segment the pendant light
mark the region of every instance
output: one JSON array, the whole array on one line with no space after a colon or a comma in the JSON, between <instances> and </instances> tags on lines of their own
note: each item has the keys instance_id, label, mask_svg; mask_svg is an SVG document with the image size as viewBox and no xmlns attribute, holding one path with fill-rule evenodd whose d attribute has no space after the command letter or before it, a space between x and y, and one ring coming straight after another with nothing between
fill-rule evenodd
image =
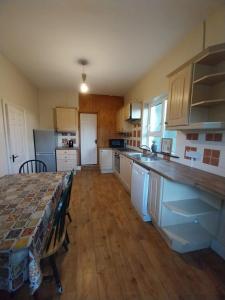
<instances>
[{"instance_id":1,"label":"pendant light","mask_svg":"<svg viewBox=\"0 0 225 300\"><path fill-rule=\"evenodd\" d=\"M87 60L83 59L80 59L78 62L81 66L82 64L83 70L81 77L82 75L82 81L80 85L80 92L83 93L87 93L89 90L89 88L86 82L87 76L85 72L84 73L84 68L87 64L88 63Z\"/></svg>"}]
</instances>

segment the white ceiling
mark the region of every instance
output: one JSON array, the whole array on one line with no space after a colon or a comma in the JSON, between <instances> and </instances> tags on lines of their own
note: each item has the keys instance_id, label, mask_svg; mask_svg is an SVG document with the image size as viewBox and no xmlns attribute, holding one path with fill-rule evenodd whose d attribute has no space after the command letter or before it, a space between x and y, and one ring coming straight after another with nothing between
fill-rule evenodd
<instances>
[{"instance_id":1,"label":"white ceiling","mask_svg":"<svg viewBox=\"0 0 225 300\"><path fill-rule=\"evenodd\" d=\"M92 93L123 95L150 67L156 61L173 46L190 30L205 18L209 11L223 1L217 0L13 0L0 0L0 51L19 67L22 72L39 88L61 88L76 89L80 81L81 67L75 62L80 58L87 58L91 62L86 69L88 82Z\"/></svg>"}]
</instances>

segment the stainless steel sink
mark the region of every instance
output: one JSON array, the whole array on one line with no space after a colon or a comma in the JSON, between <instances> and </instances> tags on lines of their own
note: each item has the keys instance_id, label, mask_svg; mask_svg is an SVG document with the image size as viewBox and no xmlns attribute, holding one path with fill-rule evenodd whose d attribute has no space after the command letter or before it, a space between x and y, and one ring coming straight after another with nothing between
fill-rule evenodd
<instances>
[{"instance_id":1,"label":"stainless steel sink","mask_svg":"<svg viewBox=\"0 0 225 300\"><path fill-rule=\"evenodd\" d=\"M144 162L149 162L155 160L157 160L157 156L153 155L147 155L149 156L142 154L144 153L131 152L133 153L128 153L128 157L129 156L132 158L140 160Z\"/></svg>"}]
</instances>

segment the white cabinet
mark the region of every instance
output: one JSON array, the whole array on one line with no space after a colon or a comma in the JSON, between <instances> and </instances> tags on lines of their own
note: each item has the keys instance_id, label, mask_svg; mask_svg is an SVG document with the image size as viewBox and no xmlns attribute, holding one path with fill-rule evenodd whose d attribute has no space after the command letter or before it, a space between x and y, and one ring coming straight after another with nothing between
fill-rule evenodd
<instances>
[{"instance_id":1,"label":"white cabinet","mask_svg":"<svg viewBox=\"0 0 225 300\"><path fill-rule=\"evenodd\" d=\"M125 156L124 155L120 155L120 177L126 189L127 189L129 193L131 189L131 177L132 167L133 161Z\"/></svg>"},{"instance_id":2,"label":"white cabinet","mask_svg":"<svg viewBox=\"0 0 225 300\"><path fill-rule=\"evenodd\" d=\"M66 149L58 150L57 148L56 152L57 166L57 171L69 171L73 169L76 170L77 168L77 150L73 149Z\"/></svg>"},{"instance_id":3,"label":"white cabinet","mask_svg":"<svg viewBox=\"0 0 225 300\"><path fill-rule=\"evenodd\" d=\"M99 150L99 157L100 169L101 173L112 173L113 171L113 165L112 150L110 149L105 149L103 148Z\"/></svg>"},{"instance_id":4,"label":"white cabinet","mask_svg":"<svg viewBox=\"0 0 225 300\"><path fill-rule=\"evenodd\" d=\"M148 201L149 207L149 211L153 221L155 223L158 225L160 225L160 221L161 197L161 176L158 174L154 172L150 172L149 194L149 203Z\"/></svg>"}]
</instances>

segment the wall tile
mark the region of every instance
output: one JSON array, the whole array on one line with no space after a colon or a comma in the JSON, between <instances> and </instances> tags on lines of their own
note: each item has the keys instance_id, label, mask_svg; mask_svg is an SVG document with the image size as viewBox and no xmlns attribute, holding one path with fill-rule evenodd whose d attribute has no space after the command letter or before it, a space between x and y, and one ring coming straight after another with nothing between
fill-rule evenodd
<instances>
[{"instance_id":1,"label":"wall tile","mask_svg":"<svg viewBox=\"0 0 225 300\"><path fill-rule=\"evenodd\" d=\"M205 138L206 141L212 141L221 142L222 140L222 133L206 133Z\"/></svg>"},{"instance_id":2,"label":"wall tile","mask_svg":"<svg viewBox=\"0 0 225 300\"><path fill-rule=\"evenodd\" d=\"M208 148L204 149L203 159L203 163L208 164L213 166L217 166L219 165L220 151L221 150L207 149Z\"/></svg>"},{"instance_id":3,"label":"wall tile","mask_svg":"<svg viewBox=\"0 0 225 300\"><path fill-rule=\"evenodd\" d=\"M186 136L186 140L198 140L199 138L199 134L197 133L187 133Z\"/></svg>"},{"instance_id":4,"label":"wall tile","mask_svg":"<svg viewBox=\"0 0 225 300\"><path fill-rule=\"evenodd\" d=\"M197 151L197 147L185 146L184 157L186 159L191 160L191 158L187 156L186 157L186 152L191 151L195 151L196 152Z\"/></svg>"}]
</instances>

